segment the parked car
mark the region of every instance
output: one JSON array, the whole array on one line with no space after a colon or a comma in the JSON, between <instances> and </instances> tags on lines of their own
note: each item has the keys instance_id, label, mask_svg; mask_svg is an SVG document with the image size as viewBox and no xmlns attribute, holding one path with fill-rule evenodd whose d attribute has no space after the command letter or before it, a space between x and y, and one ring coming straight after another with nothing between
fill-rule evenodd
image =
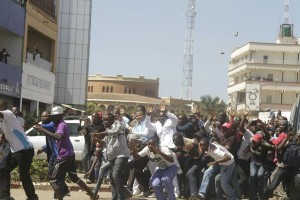
<instances>
[{"instance_id":1,"label":"parked car","mask_svg":"<svg viewBox=\"0 0 300 200\"><path fill-rule=\"evenodd\" d=\"M71 141L72 142L75 154L75 160L77 161L81 161L82 159L82 154L84 146L84 136L80 136L78 129L80 125L80 120L75 118L66 118L65 121L68 127ZM34 147L35 153L35 157L39 159L46 159L47 157L46 153L41 153L41 154L37 156L37 150L46 144L45 134L41 132L38 131L32 127L26 131L26 133L29 139L32 143Z\"/></svg>"}]
</instances>

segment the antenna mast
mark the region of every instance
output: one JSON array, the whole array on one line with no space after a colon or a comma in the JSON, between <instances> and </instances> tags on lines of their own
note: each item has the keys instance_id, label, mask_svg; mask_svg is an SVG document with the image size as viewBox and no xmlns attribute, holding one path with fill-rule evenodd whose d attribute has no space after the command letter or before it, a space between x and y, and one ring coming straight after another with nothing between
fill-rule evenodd
<instances>
[{"instance_id":1,"label":"antenna mast","mask_svg":"<svg viewBox=\"0 0 300 200\"><path fill-rule=\"evenodd\" d=\"M284 11L284 24L289 24L289 0L285 0Z\"/></svg>"},{"instance_id":2,"label":"antenna mast","mask_svg":"<svg viewBox=\"0 0 300 200\"><path fill-rule=\"evenodd\" d=\"M182 98L191 99L192 99L192 84L193 64L193 48L194 36L194 32L195 14L196 16L195 7L195 0L188 0L188 5L187 10L185 14L187 18L186 23L185 43L184 48L184 53L183 70L182 79L181 96Z\"/></svg>"}]
</instances>

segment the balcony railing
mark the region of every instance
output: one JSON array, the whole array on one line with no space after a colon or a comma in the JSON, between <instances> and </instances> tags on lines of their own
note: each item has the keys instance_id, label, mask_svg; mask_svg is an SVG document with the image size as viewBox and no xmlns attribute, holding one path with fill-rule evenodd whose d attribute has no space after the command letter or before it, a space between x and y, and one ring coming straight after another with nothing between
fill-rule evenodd
<instances>
[{"instance_id":1,"label":"balcony railing","mask_svg":"<svg viewBox=\"0 0 300 200\"><path fill-rule=\"evenodd\" d=\"M246 63L250 63L265 64L283 65L300 65L300 62L298 61L282 60L278 60L262 59L246 59L242 60L236 63L232 64L230 64L230 68L231 70L236 68Z\"/></svg>"},{"instance_id":2,"label":"balcony railing","mask_svg":"<svg viewBox=\"0 0 300 200\"><path fill-rule=\"evenodd\" d=\"M54 0L30 0L30 2L41 9L52 17L55 18L55 9Z\"/></svg>"}]
</instances>

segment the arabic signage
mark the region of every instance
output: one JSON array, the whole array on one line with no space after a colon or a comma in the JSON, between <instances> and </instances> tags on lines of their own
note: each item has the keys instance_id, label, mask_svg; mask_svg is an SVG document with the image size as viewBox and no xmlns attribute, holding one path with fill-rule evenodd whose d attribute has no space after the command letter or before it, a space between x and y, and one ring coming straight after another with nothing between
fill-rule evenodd
<instances>
[{"instance_id":1,"label":"arabic signage","mask_svg":"<svg viewBox=\"0 0 300 200\"><path fill-rule=\"evenodd\" d=\"M12 66L4 63L0 62L0 94L2 94L14 97L20 97L21 81L21 77L22 71L21 73L21 68Z\"/></svg>"}]
</instances>

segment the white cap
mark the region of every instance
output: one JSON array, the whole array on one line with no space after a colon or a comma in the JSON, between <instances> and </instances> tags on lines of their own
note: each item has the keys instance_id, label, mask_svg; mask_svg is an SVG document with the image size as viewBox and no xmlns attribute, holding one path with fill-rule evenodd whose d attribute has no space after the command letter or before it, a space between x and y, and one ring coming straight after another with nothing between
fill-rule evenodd
<instances>
[{"instance_id":1,"label":"white cap","mask_svg":"<svg viewBox=\"0 0 300 200\"><path fill-rule=\"evenodd\" d=\"M56 115L63 114L63 112L64 112L62 107L58 106L54 107L53 107L51 111L51 114L49 115Z\"/></svg>"}]
</instances>

